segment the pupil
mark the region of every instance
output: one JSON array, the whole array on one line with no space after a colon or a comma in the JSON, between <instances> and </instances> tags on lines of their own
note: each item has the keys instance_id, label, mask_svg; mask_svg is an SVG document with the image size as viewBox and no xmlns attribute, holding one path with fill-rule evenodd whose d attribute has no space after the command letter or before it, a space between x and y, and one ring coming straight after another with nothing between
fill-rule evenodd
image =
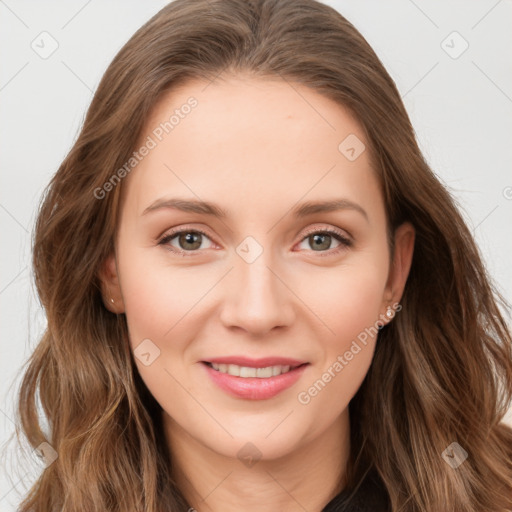
<instances>
[{"instance_id":1,"label":"pupil","mask_svg":"<svg viewBox=\"0 0 512 512\"><path fill-rule=\"evenodd\" d=\"M317 250L318 249L329 249L331 236L327 234L316 234L309 238L313 240L313 249ZM323 244L322 242L323 239Z\"/></svg>"},{"instance_id":2,"label":"pupil","mask_svg":"<svg viewBox=\"0 0 512 512\"><path fill-rule=\"evenodd\" d=\"M201 233L194 233L190 232L180 236L180 245L183 247L181 248L190 250L199 248L201 244Z\"/></svg>"}]
</instances>

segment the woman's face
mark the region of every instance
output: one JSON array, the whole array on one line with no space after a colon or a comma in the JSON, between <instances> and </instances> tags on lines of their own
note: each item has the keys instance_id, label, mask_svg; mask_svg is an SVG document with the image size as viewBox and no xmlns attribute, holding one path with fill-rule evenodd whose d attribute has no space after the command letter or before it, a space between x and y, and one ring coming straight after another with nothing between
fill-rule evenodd
<instances>
[{"instance_id":1,"label":"woman's face","mask_svg":"<svg viewBox=\"0 0 512 512\"><path fill-rule=\"evenodd\" d=\"M167 94L155 108L138 145L139 163L124 180L115 256L107 261L104 284L116 301L111 310L126 314L131 344L140 375L164 411L167 424L219 454L234 457L246 443L253 443L262 458L273 459L293 452L338 425L368 370L374 353L376 324L385 317L386 310L400 299L412 251L412 232L406 225L396 234L396 265L391 266L383 198L370 162L363 130L344 108L310 89L283 81L233 77L211 83L191 82Z\"/></svg>"}]
</instances>

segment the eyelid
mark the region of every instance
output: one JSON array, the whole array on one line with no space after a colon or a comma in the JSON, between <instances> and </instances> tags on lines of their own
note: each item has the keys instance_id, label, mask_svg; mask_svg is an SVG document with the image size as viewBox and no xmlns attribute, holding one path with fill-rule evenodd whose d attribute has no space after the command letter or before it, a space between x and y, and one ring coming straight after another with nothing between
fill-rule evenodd
<instances>
[{"instance_id":1,"label":"eyelid","mask_svg":"<svg viewBox=\"0 0 512 512\"><path fill-rule=\"evenodd\" d=\"M167 229L161 234L156 237L156 241L160 241L165 238L171 237L177 234L184 232L197 232L202 234L206 236L212 240L212 236L205 231L204 229L184 224L186 225L179 225L179 226Z\"/></svg>"},{"instance_id":2,"label":"eyelid","mask_svg":"<svg viewBox=\"0 0 512 512\"><path fill-rule=\"evenodd\" d=\"M320 227L317 225L306 229L303 236L300 241L302 241L306 238L312 234L319 233L329 233L327 234L335 233L341 238L349 242L353 242L353 237L346 231L336 227L332 226L326 226Z\"/></svg>"}]
</instances>

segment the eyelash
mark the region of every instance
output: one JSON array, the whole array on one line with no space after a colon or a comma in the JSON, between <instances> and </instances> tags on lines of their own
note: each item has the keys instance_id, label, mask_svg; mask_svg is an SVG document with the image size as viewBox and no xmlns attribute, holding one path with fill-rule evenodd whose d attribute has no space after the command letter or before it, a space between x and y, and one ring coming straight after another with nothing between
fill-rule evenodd
<instances>
[{"instance_id":1,"label":"eyelash","mask_svg":"<svg viewBox=\"0 0 512 512\"><path fill-rule=\"evenodd\" d=\"M318 252L318 256L322 257L334 255L352 246L353 242L339 231L331 228L327 229L313 229L307 230L305 234L302 238L299 243L301 243L310 236L314 234L318 234L329 235L336 239L340 244L337 248L324 251L311 251L314 252ZM212 238L204 231L198 228L190 229L185 228L168 233L158 240L158 244L163 246L167 244L178 235L185 233L198 233L210 239ZM189 251L179 250L169 246L170 251L183 256L194 256L201 252L200 250Z\"/></svg>"},{"instance_id":2,"label":"eyelash","mask_svg":"<svg viewBox=\"0 0 512 512\"><path fill-rule=\"evenodd\" d=\"M301 243L310 236L314 234L324 234L329 235L341 243L338 247L334 249L330 249L326 251L311 251L313 252L317 252L319 257L323 257L335 255L349 248L353 245L352 241L341 232L333 228L322 229L314 228L310 229L306 231L300 242Z\"/></svg>"}]
</instances>

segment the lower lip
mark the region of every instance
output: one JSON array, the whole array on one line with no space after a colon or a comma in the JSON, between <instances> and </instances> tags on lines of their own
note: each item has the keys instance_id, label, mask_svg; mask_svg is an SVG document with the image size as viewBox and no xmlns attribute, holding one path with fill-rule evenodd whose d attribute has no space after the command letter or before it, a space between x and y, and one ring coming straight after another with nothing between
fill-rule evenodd
<instances>
[{"instance_id":1,"label":"lower lip","mask_svg":"<svg viewBox=\"0 0 512 512\"><path fill-rule=\"evenodd\" d=\"M226 373L222 373L216 370L204 363L202 363L211 379L223 390L233 396L240 398L252 400L262 400L271 398L293 385L301 376L308 365L309 364L305 364L281 375L265 378L252 377L246 378L233 376Z\"/></svg>"}]
</instances>

